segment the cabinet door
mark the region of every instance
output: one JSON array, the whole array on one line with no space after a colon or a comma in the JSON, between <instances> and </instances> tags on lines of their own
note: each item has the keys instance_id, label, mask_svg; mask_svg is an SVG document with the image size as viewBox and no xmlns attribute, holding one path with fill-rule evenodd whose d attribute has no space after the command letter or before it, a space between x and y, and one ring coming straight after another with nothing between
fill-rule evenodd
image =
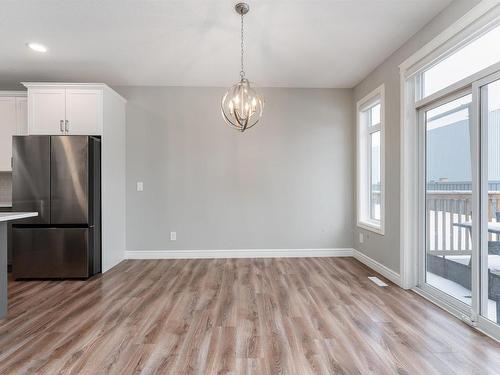
<instances>
[{"instance_id":1,"label":"cabinet door","mask_svg":"<svg viewBox=\"0 0 500 375\"><path fill-rule=\"evenodd\" d=\"M11 171L12 143L12 137L16 132L16 102L14 97L0 97L0 171Z\"/></svg>"},{"instance_id":2,"label":"cabinet door","mask_svg":"<svg viewBox=\"0 0 500 375\"><path fill-rule=\"evenodd\" d=\"M52 135L59 135L64 133L60 123L65 121L65 89L39 89L35 88L28 91L28 104L29 108L28 115L28 120L29 134Z\"/></svg>"},{"instance_id":3,"label":"cabinet door","mask_svg":"<svg viewBox=\"0 0 500 375\"><path fill-rule=\"evenodd\" d=\"M102 121L103 117L102 106L102 90L80 89L66 89L66 117L67 123L65 124L68 134L75 135L100 135L102 132Z\"/></svg>"},{"instance_id":4,"label":"cabinet door","mask_svg":"<svg viewBox=\"0 0 500 375\"><path fill-rule=\"evenodd\" d=\"M17 111L16 116L16 135L28 135L28 130L27 107L27 97L16 97L16 107Z\"/></svg>"}]
</instances>

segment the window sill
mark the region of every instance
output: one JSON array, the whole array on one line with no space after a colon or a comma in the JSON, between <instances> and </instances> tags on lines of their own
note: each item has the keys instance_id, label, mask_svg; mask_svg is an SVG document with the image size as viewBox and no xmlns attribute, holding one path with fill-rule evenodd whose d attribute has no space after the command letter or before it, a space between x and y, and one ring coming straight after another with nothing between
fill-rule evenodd
<instances>
[{"instance_id":1,"label":"window sill","mask_svg":"<svg viewBox=\"0 0 500 375\"><path fill-rule=\"evenodd\" d=\"M358 227L367 230L381 235L385 235L385 233L384 229L382 225L374 222L366 221L359 221L357 224Z\"/></svg>"}]
</instances>

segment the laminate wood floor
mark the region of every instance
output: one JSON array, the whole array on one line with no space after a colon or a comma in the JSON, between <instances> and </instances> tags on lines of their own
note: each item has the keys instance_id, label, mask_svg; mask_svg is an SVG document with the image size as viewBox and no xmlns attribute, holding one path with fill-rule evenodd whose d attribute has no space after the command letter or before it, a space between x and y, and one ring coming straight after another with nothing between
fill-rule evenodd
<instances>
[{"instance_id":1,"label":"laminate wood floor","mask_svg":"<svg viewBox=\"0 0 500 375\"><path fill-rule=\"evenodd\" d=\"M480 334L412 292L405 291L393 285L382 289L367 279L373 272L352 258L171 260L125 261L107 273L86 281L49 281L9 282L10 311L7 318L0 320L0 374L192 374L489 374L500 374L500 344Z\"/></svg>"}]
</instances>

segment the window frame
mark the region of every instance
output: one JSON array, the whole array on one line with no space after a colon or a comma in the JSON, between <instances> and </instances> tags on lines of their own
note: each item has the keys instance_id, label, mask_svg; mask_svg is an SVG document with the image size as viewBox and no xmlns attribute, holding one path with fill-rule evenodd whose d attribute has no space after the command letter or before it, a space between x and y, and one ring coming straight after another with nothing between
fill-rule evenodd
<instances>
[{"instance_id":1,"label":"window frame","mask_svg":"<svg viewBox=\"0 0 500 375\"><path fill-rule=\"evenodd\" d=\"M383 84L357 102L356 108L357 124L357 227L368 230L381 235L385 235L385 85ZM375 220L371 218L371 196L372 192L371 181L372 172L371 161L371 135L380 131L380 216L380 220ZM371 116L363 113L378 104L380 104L380 124L371 125Z\"/></svg>"}]
</instances>

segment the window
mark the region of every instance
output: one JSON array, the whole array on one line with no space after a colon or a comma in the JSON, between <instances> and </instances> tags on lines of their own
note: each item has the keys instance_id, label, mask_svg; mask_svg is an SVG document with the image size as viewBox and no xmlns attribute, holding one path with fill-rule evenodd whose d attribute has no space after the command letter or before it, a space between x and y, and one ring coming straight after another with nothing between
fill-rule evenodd
<instances>
[{"instance_id":1,"label":"window","mask_svg":"<svg viewBox=\"0 0 500 375\"><path fill-rule=\"evenodd\" d=\"M499 46L500 36L500 26L496 26L485 33L474 39L460 49L456 51L446 57L421 73L422 80L421 94L417 96L422 99L439 91L451 85L500 61L500 50Z\"/></svg>"},{"instance_id":2,"label":"window","mask_svg":"<svg viewBox=\"0 0 500 375\"><path fill-rule=\"evenodd\" d=\"M384 86L381 86L360 101L357 106L357 127L358 133L357 152L358 168L357 189L358 193L357 198L357 222L359 227L376 232L380 234L384 234Z\"/></svg>"}]
</instances>

